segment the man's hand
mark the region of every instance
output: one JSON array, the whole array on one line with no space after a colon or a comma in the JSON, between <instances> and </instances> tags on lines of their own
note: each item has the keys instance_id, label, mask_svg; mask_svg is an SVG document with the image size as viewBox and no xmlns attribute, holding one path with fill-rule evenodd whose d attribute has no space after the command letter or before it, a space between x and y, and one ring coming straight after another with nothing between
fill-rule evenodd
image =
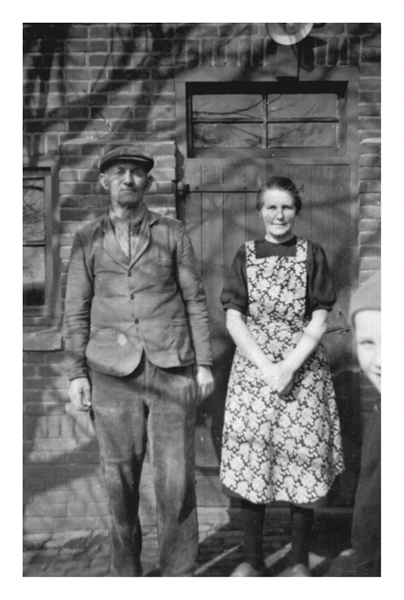
<instances>
[{"instance_id":1,"label":"man's hand","mask_svg":"<svg viewBox=\"0 0 404 600\"><path fill-rule=\"evenodd\" d=\"M198 400L202 400L206 398L213 391L214 387L214 381L210 366L197 365L196 370L196 378L198 393Z\"/></svg>"},{"instance_id":2,"label":"man's hand","mask_svg":"<svg viewBox=\"0 0 404 600\"><path fill-rule=\"evenodd\" d=\"M89 411L92 405L91 398L91 388L89 380L85 377L82 377L71 380L69 388L69 396L71 401L77 410L82 411Z\"/></svg>"}]
</instances>

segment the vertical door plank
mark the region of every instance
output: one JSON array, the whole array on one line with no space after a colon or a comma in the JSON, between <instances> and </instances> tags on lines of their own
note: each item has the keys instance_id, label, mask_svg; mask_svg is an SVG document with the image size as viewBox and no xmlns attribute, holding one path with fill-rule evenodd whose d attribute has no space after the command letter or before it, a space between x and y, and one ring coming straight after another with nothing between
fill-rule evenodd
<instances>
[{"instance_id":1,"label":"vertical door plank","mask_svg":"<svg viewBox=\"0 0 404 600\"><path fill-rule=\"evenodd\" d=\"M226 344L224 334L224 318L222 306L220 302L220 293L223 286L224 275L223 228L223 193L217 192L215 193L205 193L203 197L202 216L202 254L204 287L207 297L210 320L212 345L214 360L215 392L214 399L206 403L206 413L204 464L210 466L219 464L220 432L216 421L221 418L222 406L222 400L226 390L223 380L223 358L226 353Z\"/></svg>"}]
</instances>

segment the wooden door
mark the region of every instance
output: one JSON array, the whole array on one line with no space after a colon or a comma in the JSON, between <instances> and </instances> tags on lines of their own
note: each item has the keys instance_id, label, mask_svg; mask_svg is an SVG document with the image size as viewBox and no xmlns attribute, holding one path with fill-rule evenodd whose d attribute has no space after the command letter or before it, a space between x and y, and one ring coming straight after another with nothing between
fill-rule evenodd
<instances>
[{"instance_id":1,"label":"wooden door","mask_svg":"<svg viewBox=\"0 0 404 600\"><path fill-rule=\"evenodd\" d=\"M339 298L330 320L329 329L345 329L355 257L355 246L353 232L355 211L352 190L355 177L352 171L353 157L349 156L346 130L341 126L340 109L335 109L336 117L331 112L333 106L327 90L321 99L327 107L320 108L305 94L296 96L302 107L292 118L285 114L287 106L296 106L289 95L281 102L273 86L263 95L265 107L276 108L276 115L271 117L269 108L256 109L261 88L252 88L253 94L242 95L239 88L235 88L235 96L230 98L219 85L219 102L214 105L210 97L205 100L196 86L195 114L187 120L187 145L183 145L183 154L179 155L180 169L187 193L178 198L178 216L183 220L196 252L208 302L214 360L215 392L198 410L196 458L198 501L201 506L217 506L229 503L222 494L218 476L219 472L221 437L227 383L234 351L233 344L225 329L225 315L219 298L236 250L246 241L263 237L264 229L256 210L256 196L259 185L272 175L289 176L301 191L303 208L295 223L295 233L321 244L326 252ZM345 371L351 344L350 335L331 332L324 337L332 369L336 377ZM352 395L352 380L343 376L341 414L352 421L352 411L346 407ZM281 131L277 144L284 147L271 150L269 132ZM351 500L354 487L353 477L348 473L345 498ZM351 444L356 435L351 428L345 444L349 456L353 455ZM306 117L312 106L315 119ZM338 102L345 95L337 90ZM223 111L219 118L216 110L217 105ZM193 105L188 93L188 106ZM238 140L245 148L237 148Z\"/></svg>"}]
</instances>

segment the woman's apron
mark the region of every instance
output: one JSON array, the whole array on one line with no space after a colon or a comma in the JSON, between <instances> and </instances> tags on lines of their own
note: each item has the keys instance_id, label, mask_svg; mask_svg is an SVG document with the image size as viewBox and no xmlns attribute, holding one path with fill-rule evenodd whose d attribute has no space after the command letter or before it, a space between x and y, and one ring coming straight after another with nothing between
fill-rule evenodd
<instances>
[{"instance_id":1,"label":"woman's apron","mask_svg":"<svg viewBox=\"0 0 404 600\"><path fill-rule=\"evenodd\" d=\"M321 344L295 375L291 391L282 397L271 391L257 367L236 350L229 380L222 445L221 480L229 490L255 503L266 503L277 499L300 504L314 501L326 495L335 477L344 470L339 420L329 366ZM298 237L295 257L272 256L256 259L254 242L246 242L246 267L250 315L247 319L247 325L255 339L270 360L276 363L284 359L298 343L309 320L305 319L307 270L307 241Z\"/></svg>"}]
</instances>

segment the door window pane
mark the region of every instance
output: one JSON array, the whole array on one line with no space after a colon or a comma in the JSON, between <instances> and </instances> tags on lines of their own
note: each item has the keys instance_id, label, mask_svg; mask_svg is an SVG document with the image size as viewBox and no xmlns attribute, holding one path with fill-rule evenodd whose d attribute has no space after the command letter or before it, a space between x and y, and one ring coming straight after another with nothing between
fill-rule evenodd
<instances>
[{"instance_id":1,"label":"door window pane","mask_svg":"<svg viewBox=\"0 0 404 600\"><path fill-rule=\"evenodd\" d=\"M268 147L290 148L295 147L335 147L337 144L337 123L309 122L294 122L290 123L272 123L268 125Z\"/></svg>"},{"instance_id":2,"label":"door window pane","mask_svg":"<svg viewBox=\"0 0 404 600\"><path fill-rule=\"evenodd\" d=\"M239 122L234 124L216 123L200 123L194 124L193 135L194 147L199 148L253 148L262 147L262 124L246 123Z\"/></svg>"},{"instance_id":3,"label":"door window pane","mask_svg":"<svg viewBox=\"0 0 404 600\"><path fill-rule=\"evenodd\" d=\"M269 120L276 119L311 119L328 118L337 119L338 113L338 98L336 94L274 94L268 95L267 101L268 117Z\"/></svg>"},{"instance_id":4,"label":"door window pane","mask_svg":"<svg viewBox=\"0 0 404 600\"><path fill-rule=\"evenodd\" d=\"M192 114L194 120L231 119L235 119L239 120L248 119L262 119L263 111L263 100L262 95L236 94L208 94L204 95L193 95L193 101Z\"/></svg>"}]
</instances>

